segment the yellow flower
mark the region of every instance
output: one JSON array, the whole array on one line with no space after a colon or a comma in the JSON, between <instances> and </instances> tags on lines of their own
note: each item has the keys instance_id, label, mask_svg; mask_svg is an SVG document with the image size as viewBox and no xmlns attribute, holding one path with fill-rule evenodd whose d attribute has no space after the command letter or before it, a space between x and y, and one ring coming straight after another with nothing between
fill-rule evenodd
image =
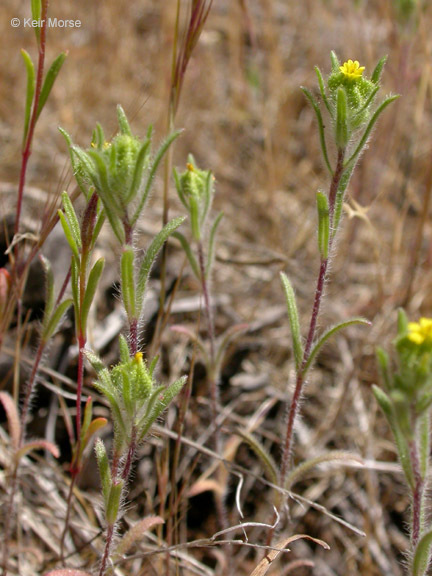
<instances>
[{"instance_id":1,"label":"yellow flower","mask_svg":"<svg viewBox=\"0 0 432 576\"><path fill-rule=\"evenodd\" d=\"M347 77L351 79L356 79L361 77L365 68L364 66L360 66L358 61L353 61L350 59L339 67L340 71Z\"/></svg>"},{"instance_id":2,"label":"yellow flower","mask_svg":"<svg viewBox=\"0 0 432 576\"><path fill-rule=\"evenodd\" d=\"M414 322L408 323L408 333L407 338L412 342L418 345L421 345L425 343L432 345L432 319L422 317L418 323Z\"/></svg>"}]
</instances>

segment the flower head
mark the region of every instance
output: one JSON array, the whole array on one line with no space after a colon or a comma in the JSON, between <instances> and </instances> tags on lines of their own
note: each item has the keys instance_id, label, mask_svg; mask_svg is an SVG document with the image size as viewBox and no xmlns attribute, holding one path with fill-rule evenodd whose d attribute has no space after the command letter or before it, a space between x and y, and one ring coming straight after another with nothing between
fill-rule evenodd
<instances>
[{"instance_id":1,"label":"flower head","mask_svg":"<svg viewBox=\"0 0 432 576\"><path fill-rule=\"evenodd\" d=\"M338 68L347 78L353 79L357 79L361 77L366 67L360 65L358 61L353 61L350 59Z\"/></svg>"},{"instance_id":2,"label":"flower head","mask_svg":"<svg viewBox=\"0 0 432 576\"><path fill-rule=\"evenodd\" d=\"M421 317L418 323L412 322L408 323L408 331L407 338L413 343L419 346L424 344L428 345L432 347L432 319Z\"/></svg>"}]
</instances>

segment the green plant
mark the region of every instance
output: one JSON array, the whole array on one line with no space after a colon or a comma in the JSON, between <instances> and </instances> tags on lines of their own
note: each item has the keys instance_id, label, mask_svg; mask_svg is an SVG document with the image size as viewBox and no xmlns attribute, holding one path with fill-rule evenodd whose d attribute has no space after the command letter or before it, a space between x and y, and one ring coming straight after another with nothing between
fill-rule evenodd
<instances>
[{"instance_id":1,"label":"green plant","mask_svg":"<svg viewBox=\"0 0 432 576\"><path fill-rule=\"evenodd\" d=\"M373 393L385 416L393 433L400 461L410 493L412 506L410 526L411 547L410 554L410 573L414 576L423 576L427 573L430 563L432 540L432 526L428 517L429 510L427 497L428 473L430 466L430 417L432 402L432 319L422 318L417 322L409 322L404 311L400 309L398 319L398 334L393 343L396 355L396 368L394 369L387 353L381 347L376 351L382 377L382 387L374 386Z\"/></svg>"},{"instance_id":2,"label":"green plant","mask_svg":"<svg viewBox=\"0 0 432 576\"><path fill-rule=\"evenodd\" d=\"M319 270L312 311L305 343L302 338L294 290L286 274L281 275L283 286L285 293L290 324L296 372L295 389L289 410L280 473L282 486L289 472L295 422L299 410L301 398L308 374L319 351L329 338L340 330L352 324L369 324L366 320L359 318L343 322L332 327L317 337L317 324L330 262L334 255L335 241L340 226L344 199L352 173L369 139L372 130L382 112L398 96L389 96L376 106L375 100L380 88L380 79L386 59L385 57L378 62L370 78L363 75L364 67L360 66L358 61L349 60L342 65L333 51L331 57L332 68L326 83L320 70L315 68L322 102L330 118L330 139L334 142L336 149L336 156L334 164L330 161L324 120L319 103L307 88L302 89L313 108L317 119L322 153L330 179L328 194L320 191L317 193Z\"/></svg>"}]
</instances>

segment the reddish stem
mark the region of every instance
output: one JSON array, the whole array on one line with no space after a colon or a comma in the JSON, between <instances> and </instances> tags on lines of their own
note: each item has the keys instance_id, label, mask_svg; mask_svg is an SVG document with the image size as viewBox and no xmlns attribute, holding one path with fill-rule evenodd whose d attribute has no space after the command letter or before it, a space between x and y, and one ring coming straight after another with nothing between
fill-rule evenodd
<instances>
[{"instance_id":1,"label":"reddish stem","mask_svg":"<svg viewBox=\"0 0 432 576\"><path fill-rule=\"evenodd\" d=\"M15 225L15 235L19 232L22 207L22 203L26 177L27 166L31 153L31 148L37 119L37 115L43 81L46 45L47 15L49 0L42 1L41 17L41 21L39 45L39 54L35 88L33 104L29 127L22 154L22 159L19 184L17 202ZM19 252L16 247L16 254Z\"/></svg>"},{"instance_id":2,"label":"reddish stem","mask_svg":"<svg viewBox=\"0 0 432 576\"><path fill-rule=\"evenodd\" d=\"M321 260L310 323L301 365L296 374L296 383L294 393L288 413L287 427L282 458L281 471L281 485L284 486L286 476L289 469L289 462L292 450L293 436L296 418L299 411L300 403L302 392L305 382L305 376L304 371L310 355L311 350L315 337L318 318L325 285L326 276L330 257ZM343 173L345 150L340 148L338 151L336 168L332 178L328 195L329 203L330 236L329 245L329 254L331 254L332 246L336 231L333 228L333 223L337 194Z\"/></svg>"}]
</instances>

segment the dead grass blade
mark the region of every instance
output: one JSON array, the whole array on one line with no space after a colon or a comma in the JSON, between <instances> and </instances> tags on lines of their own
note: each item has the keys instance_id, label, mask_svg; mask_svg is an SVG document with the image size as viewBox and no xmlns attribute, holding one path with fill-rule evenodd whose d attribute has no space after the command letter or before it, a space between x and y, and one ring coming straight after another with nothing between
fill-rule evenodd
<instances>
[{"instance_id":1,"label":"dead grass blade","mask_svg":"<svg viewBox=\"0 0 432 576\"><path fill-rule=\"evenodd\" d=\"M267 572L271 565L281 552L288 552L289 550L287 547L290 543L300 539L307 539L312 541L318 544L327 550L331 548L323 541L304 534L297 534L284 539L278 542L275 546L278 550L273 549L263 558L254 570L249 576L264 576Z\"/></svg>"}]
</instances>

